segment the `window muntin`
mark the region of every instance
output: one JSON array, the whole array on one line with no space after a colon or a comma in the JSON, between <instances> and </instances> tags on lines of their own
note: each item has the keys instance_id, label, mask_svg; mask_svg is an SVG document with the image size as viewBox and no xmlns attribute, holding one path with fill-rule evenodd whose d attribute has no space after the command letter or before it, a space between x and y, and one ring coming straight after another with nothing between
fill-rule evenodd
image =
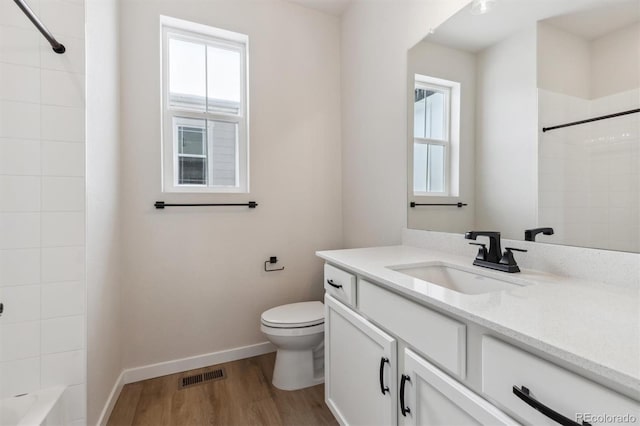
<instances>
[{"instance_id":1,"label":"window muntin","mask_svg":"<svg viewBox=\"0 0 640 426\"><path fill-rule=\"evenodd\" d=\"M246 36L169 18L165 18L172 23L179 23L176 27L163 24L163 190L170 192L248 192L248 173L247 60L246 55L248 42ZM184 26L197 26L198 32L185 30Z\"/></svg>"},{"instance_id":2,"label":"window muntin","mask_svg":"<svg viewBox=\"0 0 640 426\"><path fill-rule=\"evenodd\" d=\"M450 129L451 121L450 117L451 87L436 85L416 80L414 90L414 122L413 189L414 195L436 195L445 196L449 195L449 179L450 167L449 163L450 149Z\"/></svg>"}]
</instances>

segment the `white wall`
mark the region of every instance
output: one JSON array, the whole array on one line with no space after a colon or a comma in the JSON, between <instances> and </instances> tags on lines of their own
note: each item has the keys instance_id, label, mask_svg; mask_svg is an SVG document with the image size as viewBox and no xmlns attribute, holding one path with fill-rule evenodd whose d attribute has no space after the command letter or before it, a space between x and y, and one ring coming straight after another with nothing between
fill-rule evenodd
<instances>
[{"instance_id":1,"label":"white wall","mask_svg":"<svg viewBox=\"0 0 640 426\"><path fill-rule=\"evenodd\" d=\"M67 385L69 422L83 424L85 417L86 349L85 340L85 261L84 84L84 6L82 1L41 0L29 2L47 27L68 47L64 55L56 54L13 2L1 2L0 7L0 301L4 303L5 312L0 319L0 399L58 385Z\"/></svg>"},{"instance_id":2,"label":"white wall","mask_svg":"<svg viewBox=\"0 0 640 426\"><path fill-rule=\"evenodd\" d=\"M86 35L87 67L87 301L88 327L88 424L95 424L122 369L122 333L120 284L121 280L120 205L119 112L118 0L87 0L86 7L87 31Z\"/></svg>"},{"instance_id":3,"label":"white wall","mask_svg":"<svg viewBox=\"0 0 640 426\"><path fill-rule=\"evenodd\" d=\"M486 230L500 230L505 238L522 239L524 230L537 225L537 144L536 35L536 29L533 25L482 51L478 56L476 123L476 228Z\"/></svg>"},{"instance_id":4,"label":"white wall","mask_svg":"<svg viewBox=\"0 0 640 426\"><path fill-rule=\"evenodd\" d=\"M537 45L538 59L537 63L538 81L538 87L555 92L577 97L589 98L591 91L591 47L587 40L540 21L537 25Z\"/></svg>"},{"instance_id":5,"label":"white wall","mask_svg":"<svg viewBox=\"0 0 640 426\"><path fill-rule=\"evenodd\" d=\"M392 1L369 1L359 0L350 6L342 18L342 96L343 216L344 242L347 247L383 245L400 243L401 230L406 224L407 207L406 186L407 113L406 88L408 49L426 36L429 30L445 20L466 4L468 0Z\"/></svg>"},{"instance_id":6,"label":"white wall","mask_svg":"<svg viewBox=\"0 0 640 426\"><path fill-rule=\"evenodd\" d=\"M258 328L262 311L284 303L322 298L322 262L313 255L316 250L342 247L340 104L340 19L283 1L225 0L201 2L124 0L121 4L121 89L124 274L122 291L124 367L133 367L267 341ZM160 133L159 14L171 16L247 34L250 40L250 71L251 195L164 194L160 193ZM180 208L157 210L152 207L155 200L179 202L224 202L256 200L259 208ZM284 272L263 273L264 260L275 254L285 268Z\"/></svg>"},{"instance_id":7,"label":"white wall","mask_svg":"<svg viewBox=\"0 0 640 426\"><path fill-rule=\"evenodd\" d=\"M407 96L409 112L413 108L414 74L420 74L460 83L460 109L459 164L455 166L459 177L459 197L455 199L439 197L424 197L416 202L433 203L451 203L459 201L469 204L466 208L448 207L420 207L408 209L408 228L425 229L460 233L472 229L475 223L475 175L474 171L475 159L476 58L475 54L424 41L411 48L408 53ZM407 176L413 176L413 166L410 162L412 158L413 134L409 132ZM413 193L413 179L408 179L407 193ZM411 113L408 113L409 129L413 129L413 118Z\"/></svg>"},{"instance_id":8,"label":"white wall","mask_svg":"<svg viewBox=\"0 0 640 426\"><path fill-rule=\"evenodd\" d=\"M613 32L593 41L591 45L591 73L592 77L591 90L591 98L595 99L634 89L640 87L640 23L636 23Z\"/></svg>"}]
</instances>

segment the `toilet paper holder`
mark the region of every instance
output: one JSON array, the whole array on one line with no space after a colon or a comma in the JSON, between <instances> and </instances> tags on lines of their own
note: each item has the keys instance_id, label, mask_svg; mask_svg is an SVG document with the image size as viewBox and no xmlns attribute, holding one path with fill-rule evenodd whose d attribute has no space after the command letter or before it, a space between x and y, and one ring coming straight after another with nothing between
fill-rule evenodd
<instances>
[{"instance_id":1,"label":"toilet paper holder","mask_svg":"<svg viewBox=\"0 0 640 426\"><path fill-rule=\"evenodd\" d=\"M267 265L270 264L274 264L278 262L278 260L276 256L271 256L269 259L264 262L264 268L265 272L271 272L280 271L285 269L284 267L275 269L268 269Z\"/></svg>"}]
</instances>

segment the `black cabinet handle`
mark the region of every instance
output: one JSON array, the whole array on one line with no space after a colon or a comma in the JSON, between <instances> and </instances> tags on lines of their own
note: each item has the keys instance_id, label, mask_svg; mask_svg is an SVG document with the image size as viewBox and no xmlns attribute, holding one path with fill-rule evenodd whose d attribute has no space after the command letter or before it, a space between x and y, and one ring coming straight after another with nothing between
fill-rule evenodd
<instances>
[{"instance_id":1,"label":"black cabinet handle","mask_svg":"<svg viewBox=\"0 0 640 426\"><path fill-rule=\"evenodd\" d=\"M389 359L385 357L382 357L380 363L379 374L379 378L381 391L383 395L390 391L389 387L384 385L384 367L385 363L390 363Z\"/></svg>"},{"instance_id":2,"label":"black cabinet handle","mask_svg":"<svg viewBox=\"0 0 640 426\"><path fill-rule=\"evenodd\" d=\"M401 379L400 390L400 397L401 411L402 415L406 417L407 413L411 413L411 411L409 407L405 406L405 384L408 380L410 383L410 376L403 374Z\"/></svg>"},{"instance_id":3,"label":"black cabinet handle","mask_svg":"<svg viewBox=\"0 0 640 426\"><path fill-rule=\"evenodd\" d=\"M585 422L579 423L568 418L548 407L531 396L529 389L524 386L519 387L513 385L513 393L524 402L547 417L564 426L591 426L591 423Z\"/></svg>"},{"instance_id":4,"label":"black cabinet handle","mask_svg":"<svg viewBox=\"0 0 640 426\"><path fill-rule=\"evenodd\" d=\"M336 284L332 281L334 280L328 279L327 282L329 285L335 288L342 288L343 286L339 284Z\"/></svg>"}]
</instances>

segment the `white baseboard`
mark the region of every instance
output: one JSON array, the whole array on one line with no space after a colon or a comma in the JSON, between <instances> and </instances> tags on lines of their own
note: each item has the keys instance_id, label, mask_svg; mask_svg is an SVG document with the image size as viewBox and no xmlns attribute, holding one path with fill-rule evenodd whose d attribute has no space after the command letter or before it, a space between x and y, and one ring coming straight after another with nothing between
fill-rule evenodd
<instances>
[{"instance_id":1,"label":"white baseboard","mask_svg":"<svg viewBox=\"0 0 640 426\"><path fill-rule=\"evenodd\" d=\"M111 392L97 422L97 426L106 426L106 425L121 392L124 385L124 371L122 371L115 382Z\"/></svg>"},{"instance_id":2,"label":"white baseboard","mask_svg":"<svg viewBox=\"0 0 640 426\"><path fill-rule=\"evenodd\" d=\"M123 370L117 380L98 421L98 426L104 426L107 422L124 385L131 383L190 370L252 357L276 351L276 348L269 342L262 343L205 354L138 367Z\"/></svg>"},{"instance_id":3,"label":"white baseboard","mask_svg":"<svg viewBox=\"0 0 640 426\"><path fill-rule=\"evenodd\" d=\"M256 356L275 351L275 347L269 342L265 342L258 344L190 357L153 364L124 370L124 383L126 384L176 373L204 367L251 357Z\"/></svg>"}]
</instances>

